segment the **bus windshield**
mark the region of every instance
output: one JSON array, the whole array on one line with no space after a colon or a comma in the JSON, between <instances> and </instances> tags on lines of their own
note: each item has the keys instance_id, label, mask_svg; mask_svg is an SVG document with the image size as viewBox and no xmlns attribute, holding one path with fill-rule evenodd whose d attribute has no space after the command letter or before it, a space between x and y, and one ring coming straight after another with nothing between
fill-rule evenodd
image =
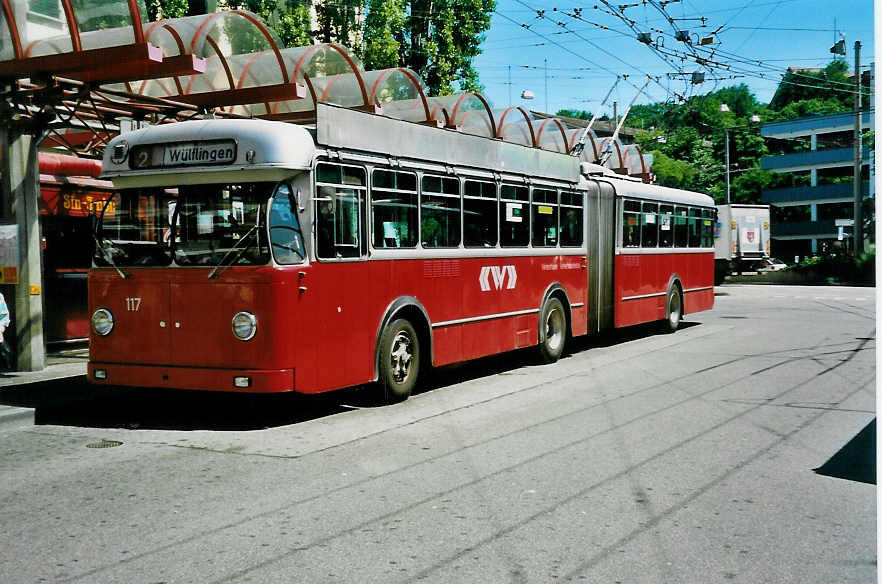
<instances>
[{"instance_id":1,"label":"bus windshield","mask_svg":"<svg viewBox=\"0 0 882 584\"><path fill-rule=\"evenodd\" d=\"M105 202L96 231L97 246L94 261L97 266L168 266L171 262L170 243L170 220L176 194L175 190L159 189L131 189L114 192L111 198Z\"/></svg>"},{"instance_id":2,"label":"bus windshield","mask_svg":"<svg viewBox=\"0 0 882 584\"><path fill-rule=\"evenodd\" d=\"M269 262L269 248L265 231L265 213L267 201L273 191L274 183L249 183L224 185L196 185L180 187L173 222L172 246L175 263L182 266L261 265Z\"/></svg>"},{"instance_id":3,"label":"bus windshield","mask_svg":"<svg viewBox=\"0 0 882 584\"><path fill-rule=\"evenodd\" d=\"M97 231L99 248L94 256L97 266L167 266L173 263L180 266L263 265L269 262L270 255L266 232L266 218L267 202L276 185L271 183L188 185L175 188L161 187L123 190L115 193L105 206Z\"/></svg>"}]
</instances>

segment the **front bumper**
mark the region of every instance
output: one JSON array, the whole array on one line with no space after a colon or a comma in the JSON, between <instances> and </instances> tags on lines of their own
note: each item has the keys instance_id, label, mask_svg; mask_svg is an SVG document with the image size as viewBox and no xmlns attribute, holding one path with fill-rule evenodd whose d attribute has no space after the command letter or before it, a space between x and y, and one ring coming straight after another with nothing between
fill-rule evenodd
<instances>
[{"instance_id":1,"label":"front bumper","mask_svg":"<svg viewBox=\"0 0 882 584\"><path fill-rule=\"evenodd\" d=\"M144 387L157 387L179 389L210 391L224 391L242 393L265 393L286 392L295 391L295 380L294 369L267 370L200 368L157 365L130 365L113 363L89 362L87 376L88 381L93 384ZM244 387L235 385L235 378L248 378L248 386ZM96 371L104 372L103 378L96 377Z\"/></svg>"}]
</instances>

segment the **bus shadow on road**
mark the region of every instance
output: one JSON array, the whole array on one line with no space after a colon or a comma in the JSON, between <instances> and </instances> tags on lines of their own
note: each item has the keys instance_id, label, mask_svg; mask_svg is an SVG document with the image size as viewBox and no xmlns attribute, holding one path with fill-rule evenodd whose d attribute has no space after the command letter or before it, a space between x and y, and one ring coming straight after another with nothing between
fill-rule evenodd
<instances>
[{"instance_id":1,"label":"bus shadow on road","mask_svg":"<svg viewBox=\"0 0 882 584\"><path fill-rule=\"evenodd\" d=\"M51 425L98 428L123 428L127 429L245 431L288 425L345 411L337 392L314 396L295 394L260 395L144 388L121 388L94 386L87 383L83 377L4 388L0 393L0 404L34 409L34 424L39 425Z\"/></svg>"},{"instance_id":2,"label":"bus shadow on road","mask_svg":"<svg viewBox=\"0 0 882 584\"><path fill-rule=\"evenodd\" d=\"M79 427L169 430L249 431L291 425L361 408L382 407L372 386L366 385L317 395L287 394L262 395L146 388L92 386L82 377L78 377L0 388L0 404L34 409L35 424ZM440 388L540 364L536 346L434 369L421 380L416 393L424 393ZM602 334L570 339L564 359L601 347L607 347L664 334L657 325L649 324L614 330ZM700 323L682 321L681 328L689 328Z\"/></svg>"}]
</instances>

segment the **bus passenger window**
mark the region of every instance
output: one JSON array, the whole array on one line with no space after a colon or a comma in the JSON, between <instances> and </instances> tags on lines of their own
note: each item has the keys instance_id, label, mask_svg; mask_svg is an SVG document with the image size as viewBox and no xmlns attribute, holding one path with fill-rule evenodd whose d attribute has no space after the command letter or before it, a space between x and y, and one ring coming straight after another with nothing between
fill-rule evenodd
<instances>
[{"instance_id":1,"label":"bus passenger window","mask_svg":"<svg viewBox=\"0 0 882 584\"><path fill-rule=\"evenodd\" d=\"M461 214L459 188L459 182L456 178L432 176L427 175L422 178L421 213L421 240L424 248L454 248L459 246Z\"/></svg>"},{"instance_id":2,"label":"bus passenger window","mask_svg":"<svg viewBox=\"0 0 882 584\"><path fill-rule=\"evenodd\" d=\"M689 207L689 227L688 246L696 248L701 247L701 230L702 228L701 209L693 207Z\"/></svg>"},{"instance_id":3,"label":"bus passenger window","mask_svg":"<svg viewBox=\"0 0 882 584\"><path fill-rule=\"evenodd\" d=\"M622 243L623 247L628 247L635 248L640 246L640 238L639 217L641 209L640 201L625 200L623 204L622 235Z\"/></svg>"},{"instance_id":4,"label":"bus passenger window","mask_svg":"<svg viewBox=\"0 0 882 584\"><path fill-rule=\"evenodd\" d=\"M294 201L288 184L282 183L278 187L273 199L270 211L270 237L273 254L278 263L283 265L300 263L306 257L302 233L296 214Z\"/></svg>"},{"instance_id":5,"label":"bus passenger window","mask_svg":"<svg viewBox=\"0 0 882 584\"><path fill-rule=\"evenodd\" d=\"M560 197L560 242L561 246L581 246L583 242L583 197L582 193L575 193L561 192Z\"/></svg>"},{"instance_id":6,"label":"bus passenger window","mask_svg":"<svg viewBox=\"0 0 882 584\"><path fill-rule=\"evenodd\" d=\"M658 218L659 228L659 241L658 246L662 248L669 248L673 246L674 239L673 214L673 205L660 205Z\"/></svg>"},{"instance_id":7,"label":"bus passenger window","mask_svg":"<svg viewBox=\"0 0 882 584\"><path fill-rule=\"evenodd\" d=\"M688 246L688 234L687 230L688 216L688 211L687 207L675 206L674 223L674 247L680 248L684 248Z\"/></svg>"},{"instance_id":8,"label":"bus passenger window","mask_svg":"<svg viewBox=\"0 0 882 584\"><path fill-rule=\"evenodd\" d=\"M361 256L362 211L365 197L365 171L361 168L322 163L317 166L316 173L317 194L315 198L316 212L316 256L324 259L347 258L356 258Z\"/></svg>"},{"instance_id":9,"label":"bus passenger window","mask_svg":"<svg viewBox=\"0 0 882 584\"><path fill-rule=\"evenodd\" d=\"M526 187L511 185L501 185L499 211L500 233L500 242L503 247L527 247L530 239L530 211L529 192Z\"/></svg>"},{"instance_id":10,"label":"bus passenger window","mask_svg":"<svg viewBox=\"0 0 882 584\"><path fill-rule=\"evenodd\" d=\"M642 248L653 248L657 247L658 237L658 224L657 220L658 204L653 203L643 202L641 220Z\"/></svg>"},{"instance_id":11,"label":"bus passenger window","mask_svg":"<svg viewBox=\"0 0 882 584\"><path fill-rule=\"evenodd\" d=\"M417 238L417 208L416 175L412 173L383 170L374 170L371 194L371 207L373 242L374 248L412 248L416 246Z\"/></svg>"},{"instance_id":12,"label":"bus passenger window","mask_svg":"<svg viewBox=\"0 0 882 584\"><path fill-rule=\"evenodd\" d=\"M496 184L491 182L468 180L464 182L463 207L464 243L466 247L496 247L498 238Z\"/></svg>"},{"instance_id":13,"label":"bus passenger window","mask_svg":"<svg viewBox=\"0 0 882 584\"><path fill-rule=\"evenodd\" d=\"M714 227L714 211L710 209L702 209L702 247L706 248L710 248L714 247L713 235Z\"/></svg>"},{"instance_id":14,"label":"bus passenger window","mask_svg":"<svg viewBox=\"0 0 882 584\"><path fill-rule=\"evenodd\" d=\"M533 189L532 222L533 229L532 246L537 247L556 247L558 240L558 210L557 191L544 189Z\"/></svg>"}]
</instances>

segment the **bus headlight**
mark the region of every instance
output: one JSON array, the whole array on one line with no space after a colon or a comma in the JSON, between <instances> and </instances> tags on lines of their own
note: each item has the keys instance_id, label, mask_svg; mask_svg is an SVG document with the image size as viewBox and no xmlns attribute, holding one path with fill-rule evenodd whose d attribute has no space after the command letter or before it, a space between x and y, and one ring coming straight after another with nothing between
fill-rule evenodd
<instances>
[{"instance_id":1,"label":"bus headlight","mask_svg":"<svg viewBox=\"0 0 882 584\"><path fill-rule=\"evenodd\" d=\"M114 326L114 321L112 313L108 310L104 308L98 308L93 314L91 318L91 323L92 329L97 335L104 336L108 335L112 330Z\"/></svg>"},{"instance_id":2,"label":"bus headlight","mask_svg":"<svg viewBox=\"0 0 882 584\"><path fill-rule=\"evenodd\" d=\"M242 311L236 314L232 320L232 330L235 337L243 341L251 340L255 336L257 329L257 319L252 313Z\"/></svg>"}]
</instances>

